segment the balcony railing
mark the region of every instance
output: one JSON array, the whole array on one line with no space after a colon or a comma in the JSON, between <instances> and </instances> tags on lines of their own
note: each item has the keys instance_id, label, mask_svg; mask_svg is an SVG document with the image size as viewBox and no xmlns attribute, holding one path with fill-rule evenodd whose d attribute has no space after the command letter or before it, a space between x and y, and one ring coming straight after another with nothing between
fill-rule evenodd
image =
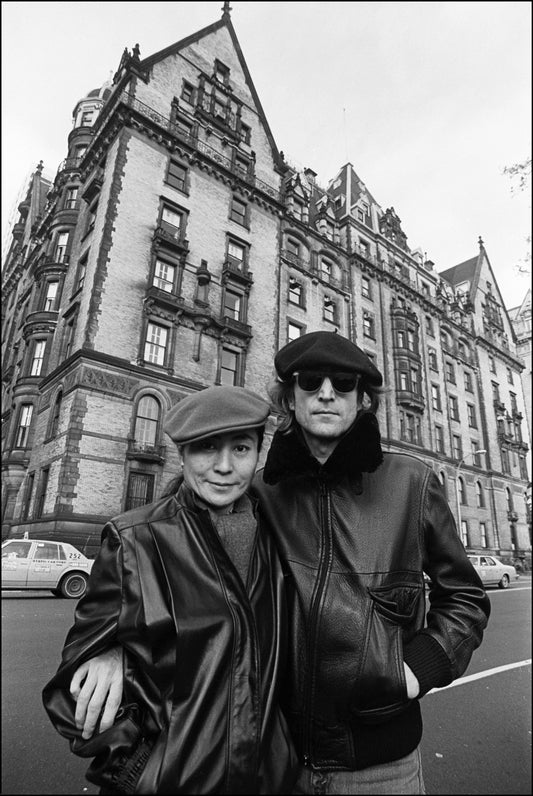
<instances>
[{"instance_id":1,"label":"balcony railing","mask_svg":"<svg viewBox=\"0 0 533 796\"><path fill-rule=\"evenodd\" d=\"M133 459L147 461L152 461L158 463L162 463L165 461L166 449L165 445L147 443L133 439L129 439L126 457L129 459Z\"/></svg>"}]
</instances>

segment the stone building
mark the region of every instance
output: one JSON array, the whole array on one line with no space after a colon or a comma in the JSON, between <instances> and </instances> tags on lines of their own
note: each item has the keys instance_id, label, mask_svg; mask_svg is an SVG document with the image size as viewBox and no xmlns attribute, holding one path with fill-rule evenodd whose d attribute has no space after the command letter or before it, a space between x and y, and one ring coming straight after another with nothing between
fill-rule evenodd
<instances>
[{"instance_id":1,"label":"stone building","mask_svg":"<svg viewBox=\"0 0 533 796\"><path fill-rule=\"evenodd\" d=\"M311 168L300 171L288 162L274 140L225 5L221 20L149 57L141 59L138 45L124 52L113 80L76 103L65 159L52 184L45 184L37 167L23 204L3 270L3 399L3 536L64 537L93 554L103 522L114 514L158 498L175 473L178 460L161 427L166 413L183 396L213 384L242 384L265 395L276 349L297 335L321 328L350 337L374 358L388 386L380 413L384 448L410 452L430 463L443 482L467 549L493 551L507 558L532 553L525 504L527 442L522 427L525 408L514 334L482 241L474 257L439 274L419 250L411 250L395 208L382 209L349 162L322 188ZM272 415L267 430L267 444L277 421Z\"/></svg>"}]
</instances>

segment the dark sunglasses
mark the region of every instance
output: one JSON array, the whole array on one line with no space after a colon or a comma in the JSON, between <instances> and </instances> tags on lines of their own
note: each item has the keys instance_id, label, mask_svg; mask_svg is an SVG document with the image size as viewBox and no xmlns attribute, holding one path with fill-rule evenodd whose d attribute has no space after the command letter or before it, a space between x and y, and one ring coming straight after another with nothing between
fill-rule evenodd
<instances>
[{"instance_id":1,"label":"dark sunglasses","mask_svg":"<svg viewBox=\"0 0 533 796\"><path fill-rule=\"evenodd\" d=\"M330 373L326 372L308 371L296 373L293 375L298 385L303 391L312 392L319 390L325 378L329 379L335 391L342 393L347 393L354 390L359 380L359 375L355 373L341 372Z\"/></svg>"}]
</instances>

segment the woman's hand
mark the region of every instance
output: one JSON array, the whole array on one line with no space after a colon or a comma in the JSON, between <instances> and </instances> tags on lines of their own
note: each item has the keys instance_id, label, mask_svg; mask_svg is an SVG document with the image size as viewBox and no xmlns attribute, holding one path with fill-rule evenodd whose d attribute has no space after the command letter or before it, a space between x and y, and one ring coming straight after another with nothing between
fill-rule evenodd
<instances>
[{"instance_id":1,"label":"woman's hand","mask_svg":"<svg viewBox=\"0 0 533 796\"><path fill-rule=\"evenodd\" d=\"M76 702L75 720L77 728L82 730L82 738L87 739L93 735L101 712L102 716L98 732L102 732L112 726L122 700L123 678L122 647L116 646L84 663L78 668L73 676L70 687L70 691Z\"/></svg>"}]
</instances>

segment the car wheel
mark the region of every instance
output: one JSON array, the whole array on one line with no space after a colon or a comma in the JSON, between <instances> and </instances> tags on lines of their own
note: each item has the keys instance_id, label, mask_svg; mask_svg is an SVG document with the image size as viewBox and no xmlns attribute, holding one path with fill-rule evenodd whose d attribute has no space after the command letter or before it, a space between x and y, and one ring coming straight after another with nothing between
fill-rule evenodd
<instances>
[{"instance_id":1,"label":"car wheel","mask_svg":"<svg viewBox=\"0 0 533 796\"><path fill-rule=\"evenodd\" d=\"M499 585L500 588L504 589L508 588L510 581L508 574L504 574L498 585Z\"/></svg>"},{"instance_id":2,"label":"car wheel","mask_svg":"<svg viewBox=\"0 0 533 796\"><path fill-rule=\"evenodd\" d=\"M74 572L66 575L61 582L60 587L61 593L65 598L78 599L85 593L87 585L87 577L81 573Z\"/></svg>"}]
</instances>

